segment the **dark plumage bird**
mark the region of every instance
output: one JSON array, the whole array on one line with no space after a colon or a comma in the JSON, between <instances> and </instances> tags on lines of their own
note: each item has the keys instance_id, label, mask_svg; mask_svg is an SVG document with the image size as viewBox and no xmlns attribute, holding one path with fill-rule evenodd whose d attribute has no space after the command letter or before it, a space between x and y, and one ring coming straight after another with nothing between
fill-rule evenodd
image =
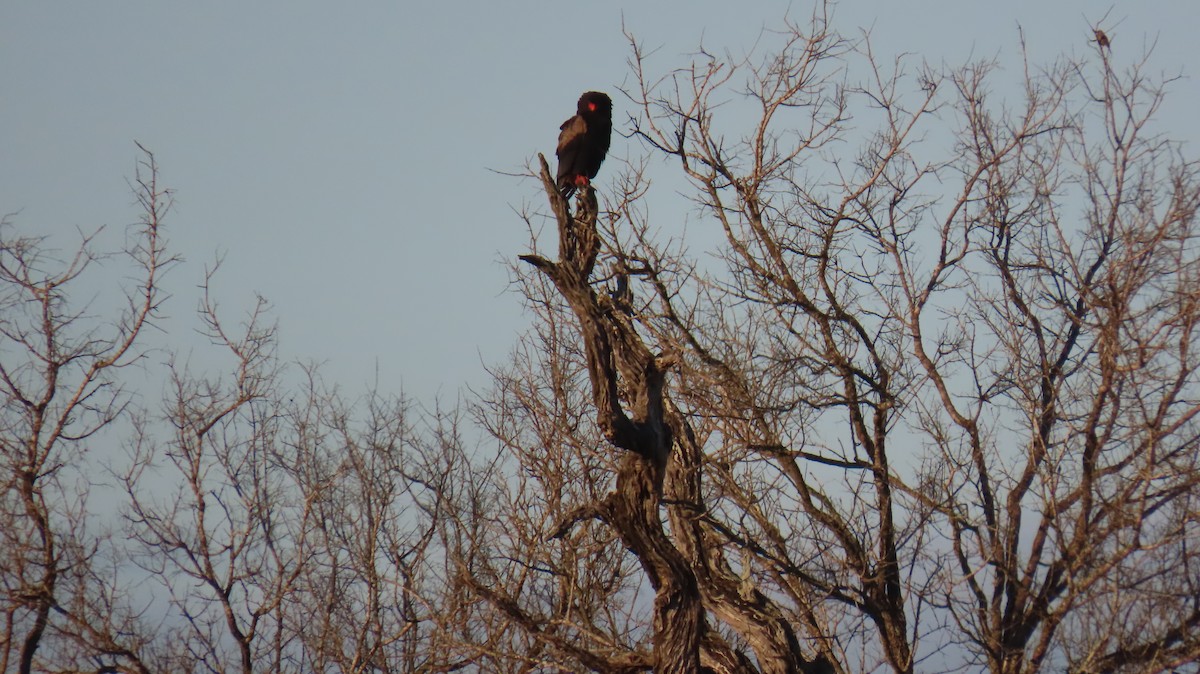
<instances>
[{"instance_id":1,"label":"dark plumage bird","mask_svg":"<svg viewBox=\"0 0 1200 674\"><path fill-rule=\"evenodd\" d=\"M1111 40L1105 33L1105 32L1099 29L1094 29L1095 40L1100 48L1111 48Z\"/></svg>"},{"instance_id":2,"label":"dark plumage bird","mask_svg":"<svg viewBox=\"0 0 1200 674\"><path fill-rule=\"evenodd\" d=\"M556 151L558 161L557 184L565 199L570 197L577 188L585 186L596 176L610 146L612 105L611 99L605 93L590 91L583 94L577 102L577 114L562 124Z\"/></svg>"}]
</instances>

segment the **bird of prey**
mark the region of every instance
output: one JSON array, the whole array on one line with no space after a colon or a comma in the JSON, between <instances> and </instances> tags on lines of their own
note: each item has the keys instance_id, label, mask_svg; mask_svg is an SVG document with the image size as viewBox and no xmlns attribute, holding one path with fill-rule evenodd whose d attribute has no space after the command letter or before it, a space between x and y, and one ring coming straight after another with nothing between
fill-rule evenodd
<instances>
[{"instance_id":1,"label":"bird of prey","mask_svg":"<svg viewBox=\"0 0 1200 674\"><path fill-rule=\"evenodd\" d=\"M589 185L591 179L596 176L610 146L612 101L605 93L590 91L583 94L578 101L576 114L561 125L556 154L558 159L557 184L564 197L569 198L577 188Z\"/></svg>"},{"instance_id":2,"label":"bird of prey","mask_svg":"<svg viewBox=\"0 0 1200 674\"><path fill-rule=\"evenodd\" d=\"M1095 40L1100 48L1110 48L1111 44L1110 38L1105 33L1105 32L1099 29L1094 29Z\"/></svg>"}]
</instances>

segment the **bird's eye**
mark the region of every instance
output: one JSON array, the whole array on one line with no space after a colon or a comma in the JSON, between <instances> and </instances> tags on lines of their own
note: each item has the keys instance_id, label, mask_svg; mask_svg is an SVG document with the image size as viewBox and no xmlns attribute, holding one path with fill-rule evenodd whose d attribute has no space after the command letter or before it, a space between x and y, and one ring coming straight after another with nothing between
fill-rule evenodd
<instances>
[{"instance_id":1,"label":"bird's eye","mask_svg":"<svg viewBox=\"0 0 1200 674\"><path fill-rule=\"evenodd\" d=\"M593 102L589 102L588 105L588 109L593 112L596 111L597 107L595 103Z\"/></svg>"}]
</instances>

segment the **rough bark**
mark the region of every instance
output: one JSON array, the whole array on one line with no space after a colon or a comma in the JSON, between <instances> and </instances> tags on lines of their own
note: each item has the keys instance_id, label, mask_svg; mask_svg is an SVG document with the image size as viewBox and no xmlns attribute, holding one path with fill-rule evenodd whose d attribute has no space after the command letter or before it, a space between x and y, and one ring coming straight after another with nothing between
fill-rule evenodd
<instances>
[{"instance_id":1,"label":"rough bark","mask_svg":"<svg viewBox=\"0 0 1200 674\"><path fill-rule=\"evenodd\" d=\"M592 513L617 531L624 545L636 555L655 593L654 622L655 671L665 673L694 673L700 671L700 645L705 629L703 610L696 576L682 553L671 543L659 516L665 470L673 445L674 430L664 417L664 381L669 360L653 354L636 333L627 316L596 294L589 281L601 245L595 227L598 208L594 190L588 187L579 192L580 210L573 216L565 199L558 193L543 156L541 176L559 225L559 261L550 261L532 254L521 257L549 277L577 317L586 347L588 369L599 428L614 446L624 451L614 491Z\"/></svg>"},{"instance_id":2,"label":"rough bark","mask_svg":"<svg viewBox=\"0 0 1200 674\"><path fill-rule=\"evenodd\" d=\"M601 244L595 225L599 211L594 189L581 190L575 215L556 189L543 157L541 177L559 228L559 260L553 261L532 254L520 257L546 275L567 302L580 325L598 427L612 445L622 451L614 490L601 503L581 505L553 534L559 538L583 518L595 518L612 527L640 563L655 594L653 636L655 672L760 672L744 653L728 644L705 620L706 609L737 628L755 650L762 672L831 672L833 667L824 658L811 662L804 657L794 630L763 595L742 597L736 577L717 548L710 546L699 521L704 509L700 493L701 447L683 414L674 406L667 392L666 377L675 360L672 354L653 353L636 329L629 315L609 295L596 293L590 281ZM665 509L670 526L669 533L660 514Z\"/></svg>"}]
</instances>

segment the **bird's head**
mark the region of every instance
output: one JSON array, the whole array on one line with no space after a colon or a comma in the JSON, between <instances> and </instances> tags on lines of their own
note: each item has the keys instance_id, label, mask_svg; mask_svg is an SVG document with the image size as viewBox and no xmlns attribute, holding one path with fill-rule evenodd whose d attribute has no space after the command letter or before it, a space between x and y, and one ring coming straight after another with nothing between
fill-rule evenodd
<instances>
[{"instance_id":1,"label":"bird's head","mask_svg":"<svg viewBox=\"0 0 1200 674\"><path fill-rule=\"evenodd\" d=\"M581 115L591 116L597 113L604 113L611 114L612 106L611 99L605 94L600 92L590 91L583 94L578 101L577 112Z\"/></svg>"}]
</instances>

